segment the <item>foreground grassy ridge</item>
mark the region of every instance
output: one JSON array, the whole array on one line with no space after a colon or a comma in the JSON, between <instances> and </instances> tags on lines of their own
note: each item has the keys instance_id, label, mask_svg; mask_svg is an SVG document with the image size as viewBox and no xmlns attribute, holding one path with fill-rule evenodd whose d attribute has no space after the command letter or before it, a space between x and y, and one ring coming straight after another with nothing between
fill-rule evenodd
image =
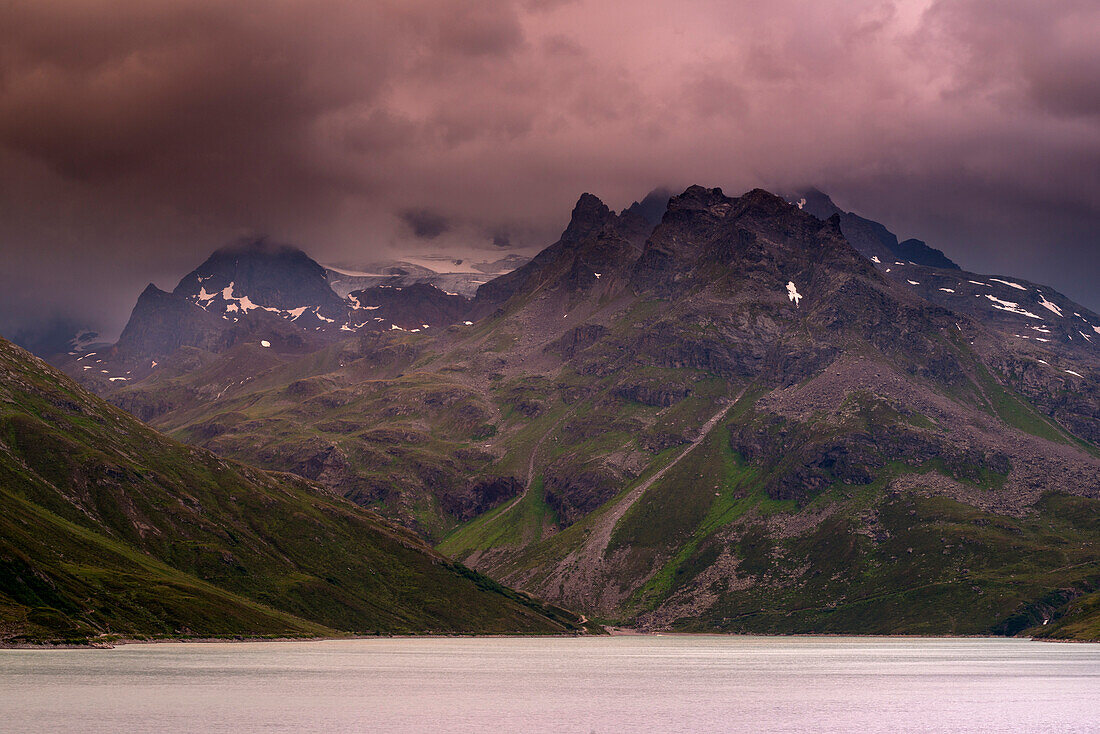
<instances>
[{"instance_id":1,"label":"foreground grassy ridge","mask_svg":"<svg viewBox=\"0 0 1100 734\"><path fill-rule=\"evenodd\" d=\"M415 536L299 478L269 474L220 460L211 453L174 443L91 395L22 351L0 339L0 542L0 610L5 639L74 639L106 634L133 636L182 635L317 635L337 631L363 633L444 632L557 632L576 629L572 615L538 603L438 555Z\"/></svg>"},{"instance_id":2,"label":"foreground grassy ridge","mask_svg":"<svg viewBox=\"0 0 1100 734\"><path fill-rule=\"evenodd\" d=\"M61 518L5 489L0 496L5 511L0 523L0 639L10 640L79 642L106 636L151 637L202 635L207 636L311 636L335 634L335 630L277 610L215 586L165 564L129 546ZM3 487L12 488L24 479L2 471Z\"/></svg>"}]
</instances>

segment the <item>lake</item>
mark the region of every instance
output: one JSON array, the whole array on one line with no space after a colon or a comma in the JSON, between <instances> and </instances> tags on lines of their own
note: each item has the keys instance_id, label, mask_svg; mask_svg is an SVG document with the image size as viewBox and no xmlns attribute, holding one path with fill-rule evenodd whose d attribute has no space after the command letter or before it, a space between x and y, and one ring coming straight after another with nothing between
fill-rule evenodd
<instances>
[{"instance_id":1,"label":"lake","mask_svg":"<svg viewBox=\"0 0 1100 734\"><path fill-rule=\"evenodd\" d=\"M958 639L671 636L589 638L412 638L340 641L124 645L112 650L0 650L0 730L22 732L353 732L704 732L708 731L831 732L1100 732L1100 645L1043 643L1008 639Z\"/></svg>"}]
</instances>

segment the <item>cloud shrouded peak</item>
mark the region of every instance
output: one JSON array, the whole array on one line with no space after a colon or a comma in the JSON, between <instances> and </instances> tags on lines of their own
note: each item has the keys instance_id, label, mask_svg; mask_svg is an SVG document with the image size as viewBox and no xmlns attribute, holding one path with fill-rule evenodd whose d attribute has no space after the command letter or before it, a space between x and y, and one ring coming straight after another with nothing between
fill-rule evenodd
<instances>
[{"instance_id":1,"label":"cloud shrouded peak","mask_svg":"<svg viewBox=\"0 0 1100 734\"><path fill-rule=\"evenodd\" d=\"M974 0L775 2L487 2L298 0L254 1L20 0L0 9L0 331L77 311L108 331L117 329L144 282L172 283L222 243L257 230L300 245L317 259L366 262L414 247L494 249L494 243L530 251L557 238L580 191L593 191L614 210L624 208L658 184L680 191L693 182L735 191L819 186L843 208L884 222L904 237L919 236L970 269L1022 273L1098 307L1095 243L1100 219L1100 7L1079 0L978 2Z\"/></svg>"}]
</instances>

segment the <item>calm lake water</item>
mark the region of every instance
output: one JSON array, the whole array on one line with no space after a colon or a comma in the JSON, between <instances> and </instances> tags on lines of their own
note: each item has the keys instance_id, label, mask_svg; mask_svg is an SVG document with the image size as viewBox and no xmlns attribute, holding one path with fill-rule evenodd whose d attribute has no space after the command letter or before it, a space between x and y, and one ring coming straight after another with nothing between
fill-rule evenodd
<instances>
[{"instance_id":1,"label":"calm lake water","mask_svg":"<svg viewBox=\"0 0 1100 734\"><path fill-rule=\"evenodd\" d=\"M1053 644L1014 640L646 636L605 638L403 639L273 643L128 645L112 650L0 650L0 730L22 732L415 732L640 732L764 731L775 732L1100 732L1100 645Z\"/></svg>"}]
</instances>

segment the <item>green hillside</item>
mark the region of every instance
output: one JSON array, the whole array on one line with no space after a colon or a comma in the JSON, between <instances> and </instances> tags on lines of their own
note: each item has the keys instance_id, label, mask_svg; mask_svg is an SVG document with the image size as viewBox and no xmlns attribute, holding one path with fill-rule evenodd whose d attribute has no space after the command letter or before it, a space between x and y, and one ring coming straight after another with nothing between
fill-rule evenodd
<instances>
[{"instance_id":1,"label":"green hillside","mask_svg":"<svg viewBox=\"0 0 1100 734\"><path fill-rule=\"evenodd\" d=\"M89 393L27 353L0 339L0 641L89 640L114 637L261 636L435 632L500 633L549 633L578 630L575 617L508 589L437 554L415 536L301 478L264 472L222 460L207 451L177 444Z\"/></svg>"}]
</instances>

